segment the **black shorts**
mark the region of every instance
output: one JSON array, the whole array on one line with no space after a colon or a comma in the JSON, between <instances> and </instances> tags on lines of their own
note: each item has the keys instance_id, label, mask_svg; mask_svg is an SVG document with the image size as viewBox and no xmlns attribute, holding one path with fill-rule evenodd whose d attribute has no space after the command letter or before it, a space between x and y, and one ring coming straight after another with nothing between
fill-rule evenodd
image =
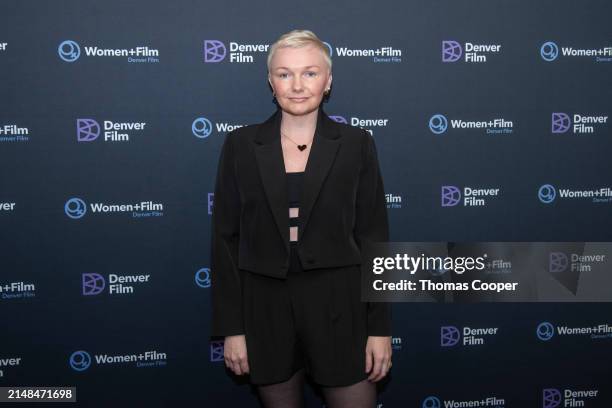
<instances>
[{"instance_id":1,"label":"black shorts","mask_svg":"<svg viewBox=\"0 0 612 408\"><path fill-rule=\"evenodd\" d=\"M298 370L303 367L314 382L324 386L346 386L366 379L368 375L365 371L365 350L367 339L367 303L360 301L360 265L316 269L304 271L301 267L295 246L292 242L287 279L279 279L248 272L243 275L243 313L251 384L259 385L275 383L286 381Z\"/></svg>"}]
</instances>

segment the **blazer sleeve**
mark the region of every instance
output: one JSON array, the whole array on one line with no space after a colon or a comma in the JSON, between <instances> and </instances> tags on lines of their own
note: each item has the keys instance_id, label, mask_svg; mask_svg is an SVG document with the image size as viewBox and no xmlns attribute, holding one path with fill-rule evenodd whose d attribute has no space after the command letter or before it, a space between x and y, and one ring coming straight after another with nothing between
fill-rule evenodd
<instances>
[{"instance_id":1,"label":"blazer sleeve","mask_svg":"<svg viewBox=\"0 0 612 408\"><path fill-rule=\"evenodd\" d=\"M235 168L235 160L231 140L231 132L226 137L222 147L218 163L214 194L211 227L211 285L212 313L211 336L224 336L244 334L242 310L242 300L241 273L238 267L238 256L241 206Z\"/></svg>"},{"instance_id":2,"label":"blazer sleeve","mask_svg":"<svg viewBox=\"0 0 612 408\"><path fill-rule=\"evenodd\" d=\"M377 156L377 151L374 139L368 131L364 130L366 134L362 154L362 163L356 201L356 219L354 233L355 239L360 249L365 242L389 242L389 231L386 202L382 177ZM368 302L367 327L367 333L371 336L391 336L392 325L391 306L390 302Z\"/></svg>"}]
</instances>

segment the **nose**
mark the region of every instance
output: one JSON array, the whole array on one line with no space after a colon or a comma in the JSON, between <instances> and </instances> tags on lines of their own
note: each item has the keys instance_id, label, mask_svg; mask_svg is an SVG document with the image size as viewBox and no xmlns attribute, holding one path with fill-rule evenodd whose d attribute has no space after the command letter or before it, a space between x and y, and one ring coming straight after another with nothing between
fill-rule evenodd
<instances>
[{"instance_id":1,"label":"nose","mask_svg":"<svg viewBox=\"0 0 612 408\"><path fill-rule=\"evenodd\" d=\"M302 89L301 80L299 76L295 76L292 84L294 92L300 91Z\"/></svg>"}]
</instances>

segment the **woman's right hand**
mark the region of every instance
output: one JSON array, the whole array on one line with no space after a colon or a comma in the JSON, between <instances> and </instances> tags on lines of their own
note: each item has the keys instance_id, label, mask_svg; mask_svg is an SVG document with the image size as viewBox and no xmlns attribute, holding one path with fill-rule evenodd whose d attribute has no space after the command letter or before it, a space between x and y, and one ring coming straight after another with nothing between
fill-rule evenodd
<instances>
[{"instance_id":1,"label":"woman's right hand","mask_svg":"<svg viewBox=\"0 0 612 408\"><path fill-rule=\"evenodd\" d=\"M246 340L245 335L234 335L232 336L226 336L224 342L224 358L226 366L232 370L237 375L249 374L249 369L247 355Z\"/></svg>"}]
</instances>

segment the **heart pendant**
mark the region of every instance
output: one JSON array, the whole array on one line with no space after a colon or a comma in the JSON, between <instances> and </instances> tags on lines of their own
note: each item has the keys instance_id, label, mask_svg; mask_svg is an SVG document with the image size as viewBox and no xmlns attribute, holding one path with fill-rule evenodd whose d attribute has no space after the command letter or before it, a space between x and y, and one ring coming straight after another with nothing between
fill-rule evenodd
<instances>
[{"instance_id":1,"label":"heart pendant","mask_svg":"<svg viewBox=\"0 0 612 408\"><path fill-rule=\"evenodd\" d=\"M300 151L302 151L306 149L307 145L303 144L305 145L299 145L297 146Z\"/></svg>"}]
</instances>

